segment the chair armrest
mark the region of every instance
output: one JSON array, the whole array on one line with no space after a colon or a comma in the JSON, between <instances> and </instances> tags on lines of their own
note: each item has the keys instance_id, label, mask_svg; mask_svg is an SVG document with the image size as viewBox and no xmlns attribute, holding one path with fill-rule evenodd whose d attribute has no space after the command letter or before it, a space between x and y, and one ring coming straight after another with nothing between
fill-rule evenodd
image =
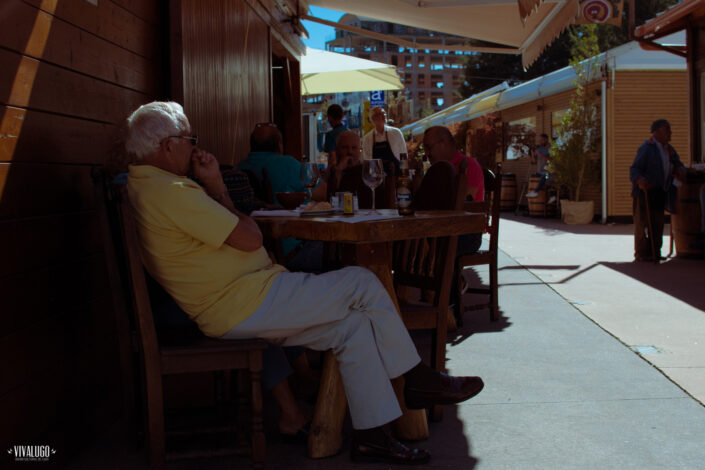
<instances>
[{"instance_id":1,"label":"chair armrest","mask_svg":"<svg viewBox=\"0 0 705 470\"><path fill-rule=\"evenodd\" d=\"M472 212L489 212L489 206L486 202L480 201L465 201L463 208L465 211Z\"/></svg>"}]
</instances>

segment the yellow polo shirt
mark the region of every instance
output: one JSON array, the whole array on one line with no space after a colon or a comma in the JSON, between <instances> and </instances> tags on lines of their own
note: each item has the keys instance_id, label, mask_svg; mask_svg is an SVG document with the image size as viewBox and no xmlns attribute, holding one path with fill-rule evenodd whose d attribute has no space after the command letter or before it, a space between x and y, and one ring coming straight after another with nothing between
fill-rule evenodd
<instances>
[{"instance_id":1,"label":"yellow polo shirt","mask_svg":"<svg viewBox=\"0 0 705 470\"><path fill-rule=\"evenodd\" d=\"M191 180L148 165L130 165L127 190L135 214L145 267L207 336L220 337L249 316L259 307L277 275L286 270L282 266L273 264L264 248L251 252L241 251L223 243L239 221L238 217L208 196L200 186Z\"/></svg>"}]
</instances>

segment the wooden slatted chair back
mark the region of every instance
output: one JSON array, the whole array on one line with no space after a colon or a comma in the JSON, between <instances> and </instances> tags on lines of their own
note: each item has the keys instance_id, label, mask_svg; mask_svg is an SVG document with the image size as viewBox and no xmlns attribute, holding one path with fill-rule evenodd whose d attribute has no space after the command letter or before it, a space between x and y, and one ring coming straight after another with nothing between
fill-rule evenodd
<instances>
[{"instance_id":1,"label":"wooden slatted chair back","mask_svg":"<svg viewBox=\"0 0 705 470\"><path fill-rule=\"evenodd\" d=\"M498 246L501 200L501 163L497 163L494 173L487 169L483 170L485 178L485 201L470 201L465 203L464 208L470 212L484 212L487 218L487 226L486 231L489 235L489 249L470 254L459 256L456 262L458 269L457 277L459 298L457 299L460 315L466 310L474 310L488 308L490 312L490 318L495 322L498 318ZM489 287L463 286L462 270L467 266L485 265L489 266ZM487 294L489 297L486 303L475 304L465 307L463 297L465 293Z\"/></svg>"},{"instance_id":2,"label":"wooden slatted chair back","mask_svg":"<svg viewBox=\"0 0 705 470\"><path fill-rule=\"evenodd\" d=\"M234 443L226 449L180 452L167 452L165 440L162 375L237 370L244 370L248 372L250 384L251 438L250 448L254 468L263 468L265 456L265 440L263 430L260 374L262 369L262 350L267 347L265 342L257 339L247 340L220 340L206 337L201 334L157 334L139 246L138 230L133 212L124 188L115 195L123 248L128 274L128 291L136 321L142 356L146 394L146 420L150 463L153 468L163 468L167 459L202 457L243 453Z\"/></svg>"}]
</instances>

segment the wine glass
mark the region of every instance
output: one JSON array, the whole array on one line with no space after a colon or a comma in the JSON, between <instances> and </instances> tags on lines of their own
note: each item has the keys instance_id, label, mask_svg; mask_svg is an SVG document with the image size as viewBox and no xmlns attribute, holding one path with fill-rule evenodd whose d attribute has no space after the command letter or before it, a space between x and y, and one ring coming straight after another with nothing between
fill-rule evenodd
<instances>
[{"instance_id":1,"label":"wine glass","mask_svg":"<svg viewBox=\"0 0 705 470\"><path fill-rule=\"evenodd\" d=\"M314 162L305 162L301 164L300 173L300 179L302 183L307 189L308 199L311 200L312 196L312 189L317 185L320 175L318 164Z\"/></svg>"},{"instance_id":2,"label":"wine glass","mask_svg":"<svg viewBox=\"0 0 705 470\"><path fill-rule=\"evenodd\" d=\"M363 161L362 177L363 181L372 191L372 213L377 213L375 203L375 189L383 182L385 175L383 167L383 163L381 159L372 159Z\"/></svg>"}]
</instances>

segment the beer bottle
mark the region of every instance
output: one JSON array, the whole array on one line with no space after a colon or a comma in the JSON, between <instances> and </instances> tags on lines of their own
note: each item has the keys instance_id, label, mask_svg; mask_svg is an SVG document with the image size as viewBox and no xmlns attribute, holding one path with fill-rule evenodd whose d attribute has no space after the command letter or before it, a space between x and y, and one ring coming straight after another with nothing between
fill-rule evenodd
<instances>
[{"instance_id":1,"label":"beer bottle","mask_svg":"<svg viewBox=\"0 0 705 470\"><path fill-rule=\"evenodd\" d=\"M411 181L409 169L409 162L407 154L403 153L400 156L400 173L397 179L397 186L396 193L398 212L401 215L413 215L414 211L412 207L412 200Z\"/></svg>"}]
</instances>

